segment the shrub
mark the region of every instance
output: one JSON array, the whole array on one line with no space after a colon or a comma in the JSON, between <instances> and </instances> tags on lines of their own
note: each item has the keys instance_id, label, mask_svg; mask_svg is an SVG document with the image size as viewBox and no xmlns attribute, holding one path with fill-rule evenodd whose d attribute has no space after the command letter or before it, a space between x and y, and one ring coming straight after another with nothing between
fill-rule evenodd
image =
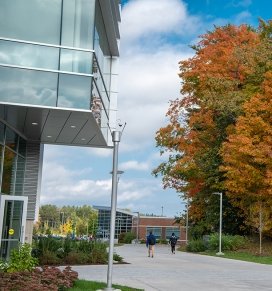
<instances>
[{"instance_id":1,"label":"shrub","mask_svg":"<svg viewBox=\"0 0 272 291\"><path fill-rule=\"evenodd\" d=\"M12 273L0 273L0 290L12 290L23 291L31 289L32 290L46 291L49 290L55 291L62 290L72 287L75 281L78 277L78 273L72 270L71 267L66 267L62 272L60 269L53 267L46 267L41 270L36 268L30 272L28 271Z\"/></svg>"},{"instance_id":2,"label":"shrub","mask_svg":"<svg viewBox=\"0 0 272 291\"><path fill-rule=\"evenodd\" d=\"M20 244L18 248L19 249L13 249L11 252L9 263L8 262L7 272L27 271L31 271L33 269L38 265L38 261L37 258L32 257L31 252L32 248L29 244L25 243L26 244Z\"/></svg>"},{"instance_id":3,"label":"shrub","mask_svg":"<svg viewBox=\"0 0 272 291\"><path fill-rule=\"evenodd\" d=\"M51 252L55 252L60 248L62 247L62 241L54 239L55 238L47 237L41 237L36 244L37 249L39 254L42 255L46 252L50 251Z\"/></svg>"},{"instance_id":4,"label":"shrub","mask_svg":"<svg viewBox=\"0 0 272 291\"><path fill-rule=\"evenodd\" d=\"M114 253L113 256L113 260L119 262L123 262L123 258L119 255L116 253Z\"/></svg>"},{"instance_id":5,"label":"shrub","mask_svg":"<svg viewBox=\"0 0 272 291\"><path fill-rule=\"evenodd\" d=\"M39 258L39 261L40 265L59 265L61 261L58 257L56 252L49 251L45 251Z\"/></svg>"},{"instance_id":6,"label":"shrub","mask_svg":"<svg viewBox=\"0 0 272 291\"><path fill-rule=\"evenodd\" d=\"M230 250L231 251L236 250L244 246L247 242L246 238L243 237L238 235L233 236L231 235L222 235L221 241L222 243L222 250L226 251ZM217 250L219 247L219 235L217 234L212 234L210 237L208 244L209 251L210 250Z\"/></svg>"},{"instance_id":7,"label":"shrub","mask_svg":"<svg viewBox=\"0 0 272 291\"><path fill-rule=\"evenodd\" d=\"M86 253L78 251L72 251L66 256L65 260L66 264L74 265L77 264L85 264L89 262L90 261L89 257Z\"/></svg>"},{"instance_id":8,"label":"shrub","mask_svg":"<svg viewBox=\"0 0 272 291\"><path fill-rule=\"evenodd\" d=\"M75 248L76 248L76 244L72 239L68 238L67 237L64 241L63 247L64 249L64 251L66 255L70 252Z\"/></svg>"},{"instance_id":9,"label":"shrub","mask_svg":"<svg viewBox=\"0 0 272 291\"><path fill-rule=\"evenodd\" d=\"M193 240L189 241L188 245L186 246L186 250L189 252L202 252L206 250L206 248L203 240L201 239L195 239L197 240Z\"/></svg>"},{"instance_id":10,"label":"shrub","mask_svg":"<svg viewBox=\"0 0 272 291\"><path fill-rule=\"evenodd\" d=\"M78 242L77 246L77 250L78 250L84 253L89 254L90 254L93 248L94 242L84 241L86 240L82 240Z\"/></svg>"},{"instance_id":11,"label":"shrub","mask_svg":"<svg viewBox=\"0 0 272 291\"><path fill-rule=\"evenodd\" d=\"M130 244L135 238L136 240L136 236L135 234L131 232L126 232L128 233L121 233L119 236L119 242L121 243L125 243Z\"/></svg>"},{"instance_id":12,"label":"shrub","mask_svg":"<svg viewBox=\"0 0 272 291\"><path fill-rule=\"evenodd\" d=\"M107 247L105 243L95 243L94 242L92 251L90 255L90 263L95 264L103 264L107 263L108 259L108 256L106 248Z\"/></svg>"},{"instance_id":13,"label":"shrub","mask_svg":"<svg viewBox=\"0 0 272 291\"><path fill-rule=\"evenodd\" d=\"M7 262L0 260L0 272L6 272L9 266L9 264Z\"/></svg>"}]
</instances>

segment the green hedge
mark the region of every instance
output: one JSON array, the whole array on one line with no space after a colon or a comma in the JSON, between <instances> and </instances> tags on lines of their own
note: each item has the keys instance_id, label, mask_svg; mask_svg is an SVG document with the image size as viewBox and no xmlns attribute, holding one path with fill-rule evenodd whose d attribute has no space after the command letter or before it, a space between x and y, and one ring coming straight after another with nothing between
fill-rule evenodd
<instances>
[{"instance_id":1,"label":"green hedge","mask_svg":"<svg viewBox=\"0 0 272 291\"><path fill-rule=\"evenodd\" d=\"M212 234L208 237L208 239L206 235L205 239L196 239L189 241L188 245L186 246L186 250L189 252L202 252L208 250L214 251L218 250L219 246L219 235L217 234ZM222 235L221 241L222 243L222 251L232 251L245 247L247 244L247 240L245 237L237 235L233 236L229 235Z\"/></svg>"}]
</instances>

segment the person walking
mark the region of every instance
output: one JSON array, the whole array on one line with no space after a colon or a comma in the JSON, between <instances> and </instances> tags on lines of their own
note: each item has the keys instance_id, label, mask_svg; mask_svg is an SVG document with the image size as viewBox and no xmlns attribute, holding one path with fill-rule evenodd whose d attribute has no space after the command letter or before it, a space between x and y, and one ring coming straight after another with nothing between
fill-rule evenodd
<instances>
[{"instance_id":1,"label":"person walking","mask_svg":"<svg viewBox=\"0 0 272 291\"><path fill-rule=\"evenodd\" d=\"M171 250L172 254L175 254L175 249L177 241L178 238L176 237L174 233L173 232L169 240L169 244L171 245Z\"/></svg>"},{"instance_id":2,"label":"person walking","mask_svg":"<svg viewBox=\"0 0 272 291\"><path fill-rule=\"evenodd\" d=\"M149 235L147 237L146 242L146 246L148 249L148 257L150 257L150 255L153 259L154 255L154 250L156 242L156 238L155 237L152 233L152 231L150 231Z\"/></svg>"}]
</instances>

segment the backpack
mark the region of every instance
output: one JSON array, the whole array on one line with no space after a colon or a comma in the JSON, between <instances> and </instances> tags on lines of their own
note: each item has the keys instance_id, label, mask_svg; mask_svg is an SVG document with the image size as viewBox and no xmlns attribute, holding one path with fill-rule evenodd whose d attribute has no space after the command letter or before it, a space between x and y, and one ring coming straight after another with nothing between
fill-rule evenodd
<instances>
[{"instance_id":1,"label":"backpack","mask_svg":"<svg viewBox=\"0 0 272 291\"><path fill-rule=\"evenodd\" d=\"M171 236L170 239L170 243L171 245L175 245L177 242L177 237L175 236Z\"/></svg>"},{"instance_id":2,"label":"backpack","mask_svg":"<svg viewBox=\"0 0 272 291\"><path fill-rule=\"evenodd\" d=\"M155 238L152 234L149 238L149 244L151 245L155 245Z\"/></svg>"}]
</instances>

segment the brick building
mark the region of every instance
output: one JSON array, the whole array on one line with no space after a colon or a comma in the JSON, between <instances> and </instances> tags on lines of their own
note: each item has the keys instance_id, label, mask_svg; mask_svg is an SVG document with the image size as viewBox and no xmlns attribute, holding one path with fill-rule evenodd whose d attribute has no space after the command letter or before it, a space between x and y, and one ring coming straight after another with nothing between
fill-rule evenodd
<instances>
[{"instance_id":1,"label":"brick building","mask_svg":"<svg viewBox=\"0 0 272 291\"><path fill-rule=\"evenodd\" d=\"M132 231L137 235L139 240L144 240L151 230L157 239L168 240L171 235L174 232L179 239L179 243L186 243L186 228L176 223L174 218L165 217L145 216L134 216L132 223Z\"/></svg>"}]
</instances>

